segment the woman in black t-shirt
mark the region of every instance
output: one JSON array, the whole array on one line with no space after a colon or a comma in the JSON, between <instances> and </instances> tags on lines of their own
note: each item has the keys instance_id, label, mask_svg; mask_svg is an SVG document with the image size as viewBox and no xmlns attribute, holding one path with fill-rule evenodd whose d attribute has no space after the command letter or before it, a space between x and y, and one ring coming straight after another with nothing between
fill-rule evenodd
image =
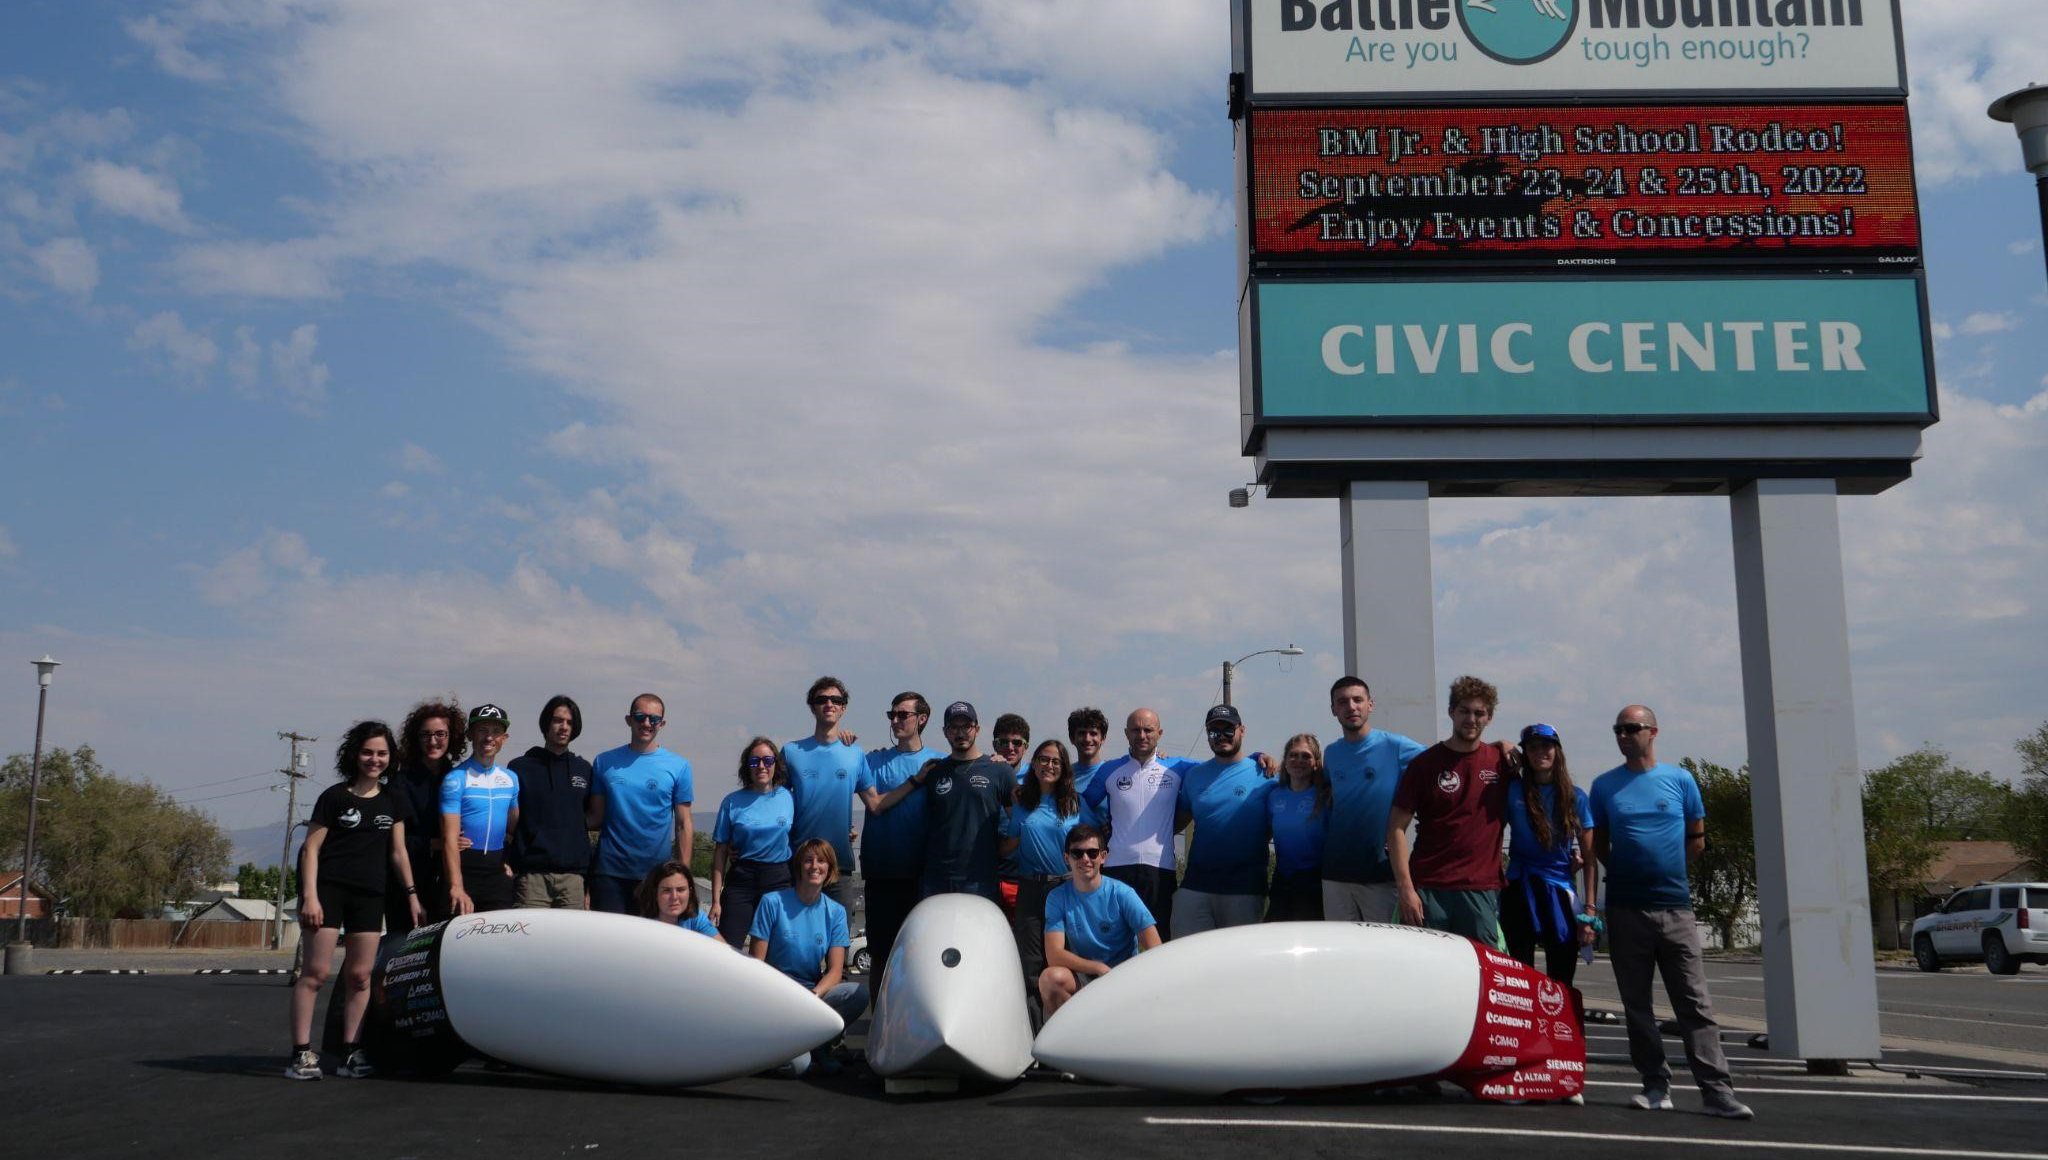
<instances>
[{"instance_id":1,"label":"woman in black t-shirt","mask_svg":"<svg viewBox=\"0 0 2048 1160\"><path fill-rule=\"evenodd\" d=\"M301 975L291 995L290 1016L294 1047L284 1075L295 1080L321 1079L320 1059L310 1044L313 1007L328 975L337 939L344 944L343 976L346 998L343 1020L344 1060L335 1073L345 1077L366 1077L374 1071L359 1045L388 891L403 891L412 922L419 923L422 913L403 835L412 815L404 795L379 783L397 748L391 729L380 721L363 721L349 730L337 750L336 769L343 781L321 793L314 806L300 858L301 878L300 919L304 944Z\"/></svg>"}]
</instances>

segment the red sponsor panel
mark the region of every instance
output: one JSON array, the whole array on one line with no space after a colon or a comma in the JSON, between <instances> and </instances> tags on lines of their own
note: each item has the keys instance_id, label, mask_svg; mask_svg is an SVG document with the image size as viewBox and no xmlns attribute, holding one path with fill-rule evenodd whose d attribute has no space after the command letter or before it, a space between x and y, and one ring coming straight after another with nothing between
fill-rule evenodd
<instances>
[{"instance_id":1,"label":"red sponsor panel","mask_svg":"<svg viewBox=\"0 0 2048 1160\"><path fill-rule=\"evenodd\" d=\"M1560 1100L1584 1090L1585 1048L1576 1013L1578 1005L1570 989L1510 957L1474 944L1480 967L1481 985L1472 1036L1462 1056L1441 1076L1484 1100Z\"/></svg>"},{"instance_id":2,"label":"red sponsor panel","mask_svg":"<svg viewBox=\"0 0 2048 1160\"><path fill-rule=\"evenodd\" d=\"M1920 237L1905 108L1896 104L1682 107L1616 106L1533 106L1436 109L1250 110L1248 119L1252 255L1260 262L1342 259L1355 264L1435 264L1458 259L1601 265L1838 259L1912 264L1918 260Z\"/></svg>"}]
</instances>

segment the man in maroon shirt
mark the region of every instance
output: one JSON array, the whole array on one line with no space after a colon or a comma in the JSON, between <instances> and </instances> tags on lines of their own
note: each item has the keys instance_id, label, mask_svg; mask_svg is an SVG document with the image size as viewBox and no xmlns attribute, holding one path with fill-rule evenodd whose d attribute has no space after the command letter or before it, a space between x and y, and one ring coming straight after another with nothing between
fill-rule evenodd
<instances>
[{"instance_id":1,"label":"man in maroon shirt","mask_svg":"<svg viewBox=\"0 0 2048 1160\"><path fill-rule=\"evenodd\" d=\"M1501 949L1498 925L1498 893L1503 884L1502 839L1510 781L1514 776L1518 754L1505 745L1480 740L1497 706L1497 689L1476 677L1462 676L1450 687L1451 736L1413 758L1397 785L1389 818L1387 849L1396 885L1400 921L1461 935ZM1412 859L1406 832L1411 819L1419 826Z\"/></svg>"}]
</instances>

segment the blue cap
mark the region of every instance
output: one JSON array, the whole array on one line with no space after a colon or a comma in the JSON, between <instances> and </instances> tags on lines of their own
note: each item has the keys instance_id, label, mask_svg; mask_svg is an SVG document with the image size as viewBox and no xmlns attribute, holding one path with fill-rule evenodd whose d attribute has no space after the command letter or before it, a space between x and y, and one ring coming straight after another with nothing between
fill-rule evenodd
<instances>
[{"instance_id":1,"label":"blue cap","mask_svg":"<svg viewBox=\"0 0 2048 1160\"><path fill-rule=\"evenodd\" d=\"M1561 740L1556 729L1548 724L1539 723L1526 726L1521 733L1521 740L1525 744L1533 738L1545 739L1561 744Z\"/></svg>"}]
</instances>

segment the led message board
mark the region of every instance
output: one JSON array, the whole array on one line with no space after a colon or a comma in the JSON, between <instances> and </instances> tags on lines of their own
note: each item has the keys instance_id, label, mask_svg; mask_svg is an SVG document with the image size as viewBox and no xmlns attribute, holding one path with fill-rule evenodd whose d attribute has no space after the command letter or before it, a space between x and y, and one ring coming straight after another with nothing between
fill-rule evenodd
<instances>
[{"instance_id":1,"label":"led message board","mask_svg":"<svg viewBox=\"0 0 2048 1160\"><path fill-rule=\"evenodd\" d=\"M1917 277L1825 278L1721 277L1694 279L1551 279L1543 281L1253 282L1246 305L1252 364L1251 424L1372 426L1443 422L1471 425L1564 422L1882 422L1922 424L1934 421L1931 361L1924 335L1923 282Z\"/></svg>"},{"instance_id":2,"label":"led message board","mask_svg":"<svg viewBox=\"0 0 2048 1160\"><path fill-rule=\"evenodd\" d=\"M1254 262L1341 259L1350 264L1436 263L1456 259L1596 265L1843 259L1912 263L1920 242L1905 109L1895 104L1693 108L1540 106L1506 108L1249 110L1250 243Z\"/></svg>"},{"instance_id":3,"label":"led message board","mask_svg":"<svg viewBox=\"0 0 2048 1160\"><path fill-rule=\"evenodd\" d=\"M1905 92L1896 0L1238 0L1239 60L1252 102L1343 97L1621 93L1673 92L1741 95L1812 93L1900 96Z\"/></svg>"}]
</instances>

